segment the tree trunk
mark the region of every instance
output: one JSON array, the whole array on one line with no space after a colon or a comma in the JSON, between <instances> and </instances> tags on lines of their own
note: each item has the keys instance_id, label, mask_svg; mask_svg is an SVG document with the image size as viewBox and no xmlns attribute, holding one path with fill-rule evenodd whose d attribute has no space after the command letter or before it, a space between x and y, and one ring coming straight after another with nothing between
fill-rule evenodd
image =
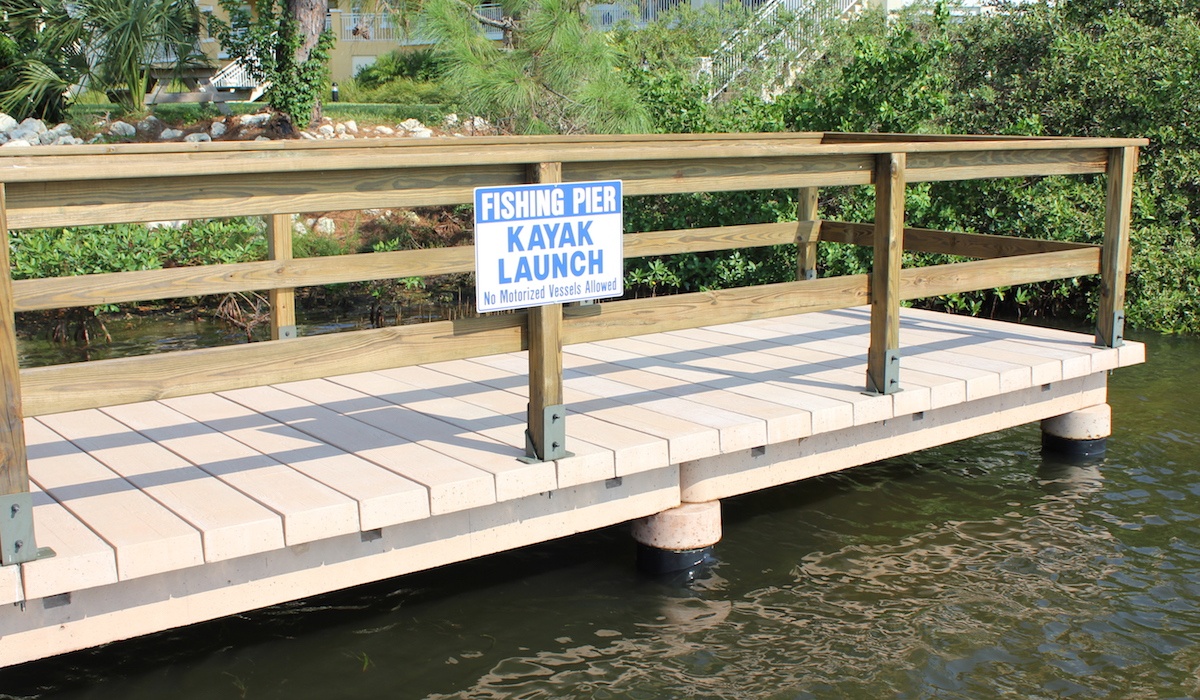
<instances>
[{"instance_id":1,"label":"tree trunk","mask_svg":"<svg viewBox=\"0 0 1200 700\"><path fill-rule=\"evenodd\" d=\"M298 64L302 64L309 56L311 51L317 44L320 35L325 29L325 20L328 10L328 0L287 0L288 10L298 23L300 34L304 37L304 41L297 50L295 58Z\"/></svg>"},{"instance_id":2,"label":"tree trunk","mask_svg":"<svg viewBox=\"0 0 1200 700\"><path fill-rule=\"evenodd\" d=\"M301 65L308 59L313 48L317 45L320 35L325 29L325 19L328 12L328 0L287 0L288 10L298 24L298 30L304 41L296 49L295 60L297 65ZM322 117L322 104L319 94L314 104L313 112L309 116L309 124L315 124Z\"/></svg>"}]
</instances>

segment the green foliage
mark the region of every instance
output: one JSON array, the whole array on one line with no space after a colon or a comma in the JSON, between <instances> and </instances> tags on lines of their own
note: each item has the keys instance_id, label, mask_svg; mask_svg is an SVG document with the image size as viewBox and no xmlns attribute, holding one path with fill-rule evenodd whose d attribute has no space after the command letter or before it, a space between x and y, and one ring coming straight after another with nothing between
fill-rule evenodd
<instances>
[{"instance_id":1,"label":"green foliage","mask_svg":"<svg viewBox=\"0 0 1200 700\"><path fill-rule=\"evenodd\" d=\"M769 105L748 94L711 105L690 67L666 50L653 48L663 37L623 37L625 76L648 108L656 131L677 132L819 130L1149 137L1135 182L1132 236L1133 260L1126 311L1132 326L1168 331L1200 333L1200 103L1194 96L1200 81L1200 4L1194 0L1148 0L1142 4L1105 0L1070 0L1060 4L1028 3L1001 5L997 13L948 21L944 8L913 8L886 22L882 13L866 12L828 32L822 60L805 70L796 89ZM1098 243L1103 230L1104 177L1086 176L918 184L908 187L906 221L913 226ZM1081 317L1094 312L1097 281L1085 278L959 295L923 302L971 313L1019 313L1018 302L1034 314ZM731 277L708 263L722 255L704 255L630 262L630 284L648 293L701 288ZM712 225L726 221L712 197L689 195L631 201L626 214L638 231ZM822 217L871 222L875 213L871 187L822 189ZM826 243L820 249L823 275L854 274L870 270L869 249ZM756 269L750 277L763 281L788 274L786 263ZM747 193L739 205L787 200L770 193ZM906 266L948 261L945 256L909 255ZM773 220L751 206L745 220ZM786 206L776 205L774 216L790 218ZM731 270L746 267L732 259Z\"/></svg>"},{"instance_id":2,"label":"green foliage","mask_svg":"<svg viewBox=\"0 0 1200 700\"><path fill-rule=\"evenodd\" d=\"M293 237L293 255L297 258L304 258L343 255L353 252L341 241L333 237L312 232Z\"/></svg>"},{"instance_id":3,"label":"green foliage","mask_svg":"<svg viewBox=\"0 0 1200 700\"><path fill-rule=\"evenodd\" d=\"M415 118L426 124L435 124L441 122L447 114L454 111L452 105L440 104L368 104L339 102L340 103L328 103L323 106L323 114L341 122L352 118L361 121L385 121L400 122L410 118Z\"/></svg>"},{"instance_id":4,"label":"green foliage","mask_svg":"<svg viewBox=\"0 0 1200 700\"><path fill-rule=\"evenodd\" d=\"M418 105L449 101L454 101L446 89L438 82L420 81L404 77L400 77L368 87L356 79L339 83L340 98L352 103Z\"/></svg>"},{"instance_id":5,"label":"green foliage","mask_svg":"<svg viewBox=\"0 0 1200 700\"><path fill-rule=\"evenodd\" d=\"M626 261L626 283L636 296L707 290L784 281L795 277L795 252L793 246L771 246L761 248L630 259ZM791 191L765 191L685 194L665 196L630 197L625 204L625 226L627 231L679 230L685 228L773 222L795 218L795 203Z\"/></svg>"},{"instance_id":6,"label":"green foliage","mask_svg":"<svg viewBox=\"0 0 1200 700\"><path fill-rule=\"evenodd\" d=\"M782 97L779 102L787 127L800 131L885 132L914 132L936 130L936 120L944 111L949 81L939 64L951 47L946 37L948 15L944 5L938 4L930 16L911 11L890 22L883 12L866 12L850 24L854 29L835 33L826 59L805 72L799 89Z\"/></svg>"},{"instance_id":7,"label":"green foliage","mask_svg":"<svg viewBox=\"0 0 1200 700\"><path fill-rule=\"evenodd\" d=\"M401 79L423 82L437 81L444 67L444 59L431 49L420 49L410 51L396 50L378 57L374 63L358 71L354 79L363 88L376 88L389 82Z\"/></svg>"},{"instance_id":8,"label":"green foliage","mask_svg":"<svg viewBox=\"0 0 1200 700\"><path fill-rule=\"evenodd\" d=\"M8 0L0 17L0 110L18 119L34 116L56 121L63 119L68 105L67 90L84 76L88 69L81 26L68 15L65 3L34 0Z\"/></svg>"},{"instance_id":9,"label":"green foliage","mask_svg":"<svg viewBox=\"0 0 1200 700\"><path fill-rule=\"evenodd\" d=\"M13 0L4 7L4 37L0 44L0 108L20 116L36 116L56 120L64 118L69 95L87 86L113 95L124 113L142 113L152 65L177 70L203 63L205 59L198 49L199 23L197 6L188 0Z\"/></svg>"},{"instance_id":10,"label":"green foliage","mask_svg":"<svg viewBox=\"0 0 1200 700\"><path fill-rule=\"evenodd\" d=\"M240 262L262 259L266 253L261 221L241 218L226 220L196 220L177 230L168 227L152 228L138 224L10 231L11 258L14 279L22 279L82 275L194 265Z\"/></svg>"},{"instance_id":11,"label":"green foliage","mask_svg":"<svg viewBox=\"0 0 1200 700\"><path fill-rule=\"evenodd\" d=\"M460 0L428 0L424 4L425 20L439 39L438 47L445 62L445 82L462 97L464 108L520 133L601 133L642 132L650 128L646 113L633 90L620 78L616 53L603 33L591 29L584 0L508 0L500 4L504 15L499 21L479 15L474 4ZM503 46L491 40L480 30L480 21L502 30L506 38Z\"/></svg>"},{"instance_id":12,"label":"green foliage","mask_svg":"<svg viewBox=\"0 0 1200 700\"><path fill-rule=\"evenodd\" d=\"M257 79L272 83L266 96L273 109L289 116L293 123L307 124L315 119L318 100L328 82L328 55L334 40L332 33L323 31L304 61L297 58L304 41L298 23L289 10L287 0L255 0L252 12L239 0L218 0L230 19L227 23L212 15L209 19L209 32L217 37L227 52L241 61Z\"/></svg>"},{"instance_id":13,"label":"green foliage","mask_svg":"<svg viewBox=\"0 0 1200 700\"><path fill-rule=\"evenodd\" d=\"M1126 311L1131 326L1170 331L1200 333L1200 230L1200 107L1194 92L1200 81L1200 23L1200 4L1190 0L1152 0L1142 3L1117 3L1106 0L1074 0L1059 7L1031 4L1014 5L994 17L976 19L963 23L947 72L954 80L951 101L944 119L950 129L977 132L1013 132L1090 136L1147 136L1151 144L1142 151L1135 187L1132 229L1133 258ZM1090 212L1085 229L1093 234L1103 225L1095 202L1100 202L1102 182L1096 181L1085 191L1044 191L1032 208L1062 211L1074 207ZM1031 194L1013 191L1013 198Z\"/></svg>"}]
</instances>

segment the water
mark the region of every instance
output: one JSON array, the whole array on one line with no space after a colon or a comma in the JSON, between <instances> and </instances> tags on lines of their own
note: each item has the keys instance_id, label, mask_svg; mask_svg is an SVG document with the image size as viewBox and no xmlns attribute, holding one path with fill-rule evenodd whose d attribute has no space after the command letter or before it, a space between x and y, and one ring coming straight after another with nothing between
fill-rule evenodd
<instances>
[{"instance_id":1,"label":"water","mask_svg":"<svg viewBox=\"0 0 1200 700\"><path fill-rule=\"evenodd\" d=\"M1115 432L1103 463L1075 467L1041 457L1036 426L1020 428L725 502L725 536L715 568L695 582L649 580L632 571L633 547L621 527L0 672L0 695L76 698L778 698L1173 698L1200 697L1200 404L1188 390L1200 370L1200 339L1150 338L1151 363L1118 371L1112 379Z\"/></svg>"},{"instance_id":2,"label":"water","mask_svg":"<svg viewBox=\"0 0 1200 700\"><path fill-rule=\"evenodd\" d=\"M37 327L21 326L22 335L18 337L18 352L22 368L153 354L246 343L246 332L217 320L211 312L196 310L170 312L155 309L151 314L106 315L103 330L97 322L89 324L92 343L61 342L53 340L53 323L43 321ZM369 310L360 303L341 313L320 309L298 309L297 327L300 335L309 336L369 328ZM468 313L461 303L414 303L402 305L403 324L452 319ZM252 329L255 342L269 340L270 328L266 322ZM389 308L387 325L395 325L395 311ZM76 324L69 323L65 325L67 335L75 333ZM110 338L103 338L105 329Z\"/></svg>"}]
</instances>

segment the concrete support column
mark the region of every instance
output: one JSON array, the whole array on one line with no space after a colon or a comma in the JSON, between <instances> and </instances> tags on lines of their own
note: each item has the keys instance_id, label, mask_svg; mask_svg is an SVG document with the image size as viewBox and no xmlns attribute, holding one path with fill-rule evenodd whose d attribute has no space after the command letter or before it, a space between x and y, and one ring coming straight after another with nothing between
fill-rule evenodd
<instances>
[{"instance_id":1,"label":"concrete support column","mask_svg":"<svg viewBox=\"0 0 1200 700\"><path fill-rule=\"evenodd\" d=\"M638 545L638 568L650 574L664 574L687 570L703 563L710 557L713 547L721 538L721 518L719 500L703 503L686 503L654 515L633 521L632 534Z\"/></svg>"},{"instance_id":2,"label":"concrete support column","mask_svg":"<svg viewBox=\"0 0 1200 700\"><path fill-rule=\"evenodd\" d=\"M1107 437L1111 434L1111 407L1105 403L1047 419L1041 421L1043 451L1075 458L1090 458L1102 455L1106 450Z\"/></svg>"}]
</instances>

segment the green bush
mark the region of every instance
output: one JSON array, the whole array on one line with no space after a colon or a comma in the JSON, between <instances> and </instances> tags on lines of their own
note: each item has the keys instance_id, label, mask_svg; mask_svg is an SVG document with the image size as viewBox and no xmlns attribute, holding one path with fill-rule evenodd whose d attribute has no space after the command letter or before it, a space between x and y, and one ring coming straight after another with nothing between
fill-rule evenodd
<instances>
[{"instance_id":1,"label":"green bush","mask_svg":"<svg viewBox=\"0 0 1200 700\"><path fill-rule=\"evenodd\" d=\"M374 63L358 71L353 78L359 85L367 89L376 88L398 79L405 79L424 82L433 82L438 80L445 63L432 49L419 49L410 51L396 50L378 57Z\"/></svg>"},{"instance_id":2,"label":"green bush","mask_svg":"<svg viewBox=\"0 0 1200 700\"><path fill-rule=\"evenodd\" d=\"M14 279L22 279L69 276L258 260L265 258L266 245L261 221L252 217L223 220L200 220L189 222L181 228L152 228L139 224L129 224L12 231L10 235L11 259Z\"/></svg>"}]
</instances>

